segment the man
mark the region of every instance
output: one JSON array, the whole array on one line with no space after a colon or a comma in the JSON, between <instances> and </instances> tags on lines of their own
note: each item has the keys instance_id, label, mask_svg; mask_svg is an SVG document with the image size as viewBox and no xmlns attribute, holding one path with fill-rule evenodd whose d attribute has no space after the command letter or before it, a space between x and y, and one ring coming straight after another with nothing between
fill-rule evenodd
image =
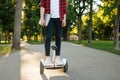
<instances>
[{"instance_id":1,"label":"man","mask_svg":"<svg viewBox=\"0 0 120 80\"><path fill-rule=\"evenodd\" d=\"M46 27L46 30L45 37L46 35L45 40L45 53L46 57L45 60L45 65L49 66L49 65L53 64L51 63L50 54L50 44L53 30L53 26L55 29L55 33L56 31L55 36L55 44L57 47L56 53L55 64L57 65L61 65L63 64L60 58L61 42L62 31L62 27L65 27L66 25L66 0L41 0L40 16L41 17L40 22L41 26ZM50 16L47 16L48 14ZM46 18L47 17L47 20Z\"/></svg>"}]
</instances>

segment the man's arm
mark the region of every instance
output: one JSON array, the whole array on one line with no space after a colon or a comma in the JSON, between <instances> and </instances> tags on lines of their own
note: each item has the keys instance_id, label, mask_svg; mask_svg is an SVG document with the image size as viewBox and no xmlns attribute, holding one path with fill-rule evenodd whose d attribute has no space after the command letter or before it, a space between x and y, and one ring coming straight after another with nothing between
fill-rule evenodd
<instances>
[{"instance_id":1,"label":"man's arm","mask_svg":"<svg viewBox=\"0 0 120 80\"><path fill-rule=\"evenodd\" d=\"M45 10L42 6L40 9L40 16L43 20L44 18L44 16Z\"/></svg>"},{"instance_id":2,"label":"man's arm","mask_svg":"<svg viewBox=\"0 0 120 80\"><path fill-rule=\"evenodd\" d=\"M66 0L65 0L64 5L64 17L62 23L62 27L65 27L66 25L66 17L67 11L66 4Z\"/></svg>"},{"instance_id":3,"label":"man's arm","mask_svg":"<svg viewBox=\"0 0 120 80\"><path fill-rule=\"evenodd\" d=\"M62 27L65 27L66 25L66 14L64 14L64 17L62 23Z\"/></svg>"},{"instance_id":4,"label":"man's arm","mask_svg":"<svg viewBox=\"0 0 120 80\"><path fill-rule=\"evenodd\" d=\"M40 9L40 16L41 20L40 18L40 24L41 26L45 26L45 22L44 17L45 9L46 8L42 7Z\"/></svg>"}]
</instances>

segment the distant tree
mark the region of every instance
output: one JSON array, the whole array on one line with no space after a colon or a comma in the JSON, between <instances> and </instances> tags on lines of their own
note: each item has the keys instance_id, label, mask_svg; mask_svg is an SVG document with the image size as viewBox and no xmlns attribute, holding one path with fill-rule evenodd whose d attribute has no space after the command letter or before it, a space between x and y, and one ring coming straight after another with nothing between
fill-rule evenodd
<instances>
[{"instance_id":1,"label":"distant tree","mask_svg":"<svg viewBox=\"0 0 120 80\"><path fill-rule=\"evenodd\" d=\"M76 22L76 13L74 12L73 3L72 5L72 0L67 0L67 18L66 23L67 21L66 27L63 28L63 39L66 41L70 40L69 39L69 31L70 31L72 27L70 26L73 26Z\"/></svg>"},{"instance_id":2,"label":"distant tree","mask_svg":"<svg viewBox=\"0 0 120 80\"><path fill-rule=\"evenodd\" d=\"M20 45L21 31L21 22L22 8L22 0L17 0L15 11L14 25L14 34L13 38L12 49L20 49Z\"/></svg>"},{"instance_id":3,"label":"distant tree","mask_svg":"<svg viewBox=\"0 0 120 80\"><path fill-rule=\"evenodd\" d=\"M92 44L92 16L93 10L92 12L93 4L93 0L90 0L90 7L89 18L89 22L88 33L89 33L88 40L88 44Z\"/></svg>"},{"instance_id":4,"label":"distant tree","mask_svg":"<svg viewBox=\"0 0 120 80\"><path fill-rule=\"evenodd\" d=\"M25 26L22 26L22 31L23 35L21 36L26 35L27 35L27 39L28 41L31 40L31 36L34 36L35 40L37 39L37 35L41 35L40 34L41 29L38 23L39 22L40 14L40 0L24 0L25 5L23 9L24 13L23 24Z\"/></svg>"},{"instance_id":5,"label":"distant tree","mask_svg":"<svg viewBox=\"0 0 120 80\"><path fill-rule=\"evenodd\" d=\"M114 10L115 16L116 14L114 21L114 49L119 50L119 31L120 17L120 0L110 0L112 1L103 0L104 3L106 3L105 10L105 14L107 14L111 15L111 14Z\"/></svg>"},{"instance_id":6,"label":"distant tree","mask_svg":"<svg viewBox=\"0 0 120 80\"><path fill-rule=\"evenodd\" d=\"M82 43L82 16L84 11L88 6L88 4L87 4L89 0L73 0L74 13L75 12L76 13L78 25L78 43Z\"/></svg>"},{"instance_id":7,"label":"distant tree","mask_svg":"<svg viewBox=\"0 0 120 80\"><path fill-rule=\"evenodd\" d=\"M119 50L119 29L120 17L120 2L117 8L117 12L115 21L114 30L114 49Z\"/></svg>"}]
</instances>

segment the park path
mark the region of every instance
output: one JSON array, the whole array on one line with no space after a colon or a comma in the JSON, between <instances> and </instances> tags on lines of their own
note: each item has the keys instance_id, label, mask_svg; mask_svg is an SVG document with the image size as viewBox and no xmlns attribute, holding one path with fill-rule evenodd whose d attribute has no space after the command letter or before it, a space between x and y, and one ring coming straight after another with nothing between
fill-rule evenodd
<instances>
[{"instance_id":1,"label":"park path","mask_svg":"<svg viewBox=\"0 0 120 80\"><path fill-rule=\"evenodd\" d=\"M62 70L61 69L53 70L45 70L44 74L40 75L39 70L40 72L40 67L39 69L40 64L39 63L40 59L42 59L44 55L44 46L43 44L33 45L27 44L23 42L23 43L20 45L26 49L20 51L14 52L11 54L6 56L0 57L0 80L120 80L120 56L116 55L103 51L90 48L66 42L62 42L62 52L61 50L62 55L60 56L68 58L69 63L69 69L67 73L62 72Z\"/></svg>"}]
</instances>

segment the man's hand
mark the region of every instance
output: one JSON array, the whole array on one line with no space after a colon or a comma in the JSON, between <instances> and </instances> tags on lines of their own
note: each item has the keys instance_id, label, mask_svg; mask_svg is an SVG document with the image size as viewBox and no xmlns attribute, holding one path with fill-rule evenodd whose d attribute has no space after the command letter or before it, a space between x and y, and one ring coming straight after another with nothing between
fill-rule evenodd
<instances>
[{"instance_id":1,"label":"man's hand","mask_svg":"<svg viewBox=\"0 0 120 80\"><path fill-rule=\"evenodd\" d=\"M62 27L65 27L66 25L66 19L63 19L62 23Z\"/></svg>"},{"instance_id":2,"label":"man's hand","mask_svg":"<svg viewBox=\"0 0 120 80\"><path fill-rule=\"evenodd\" d=\"M45 27L45 20L42 18L41 17L39 24L43 27Z\"/></svg>"},{"instance_id":3,"label":"man's hand","mask_svg":"<svg viewBox=\"0 0 120 80\"><path fill-rule=\"evenodd\" d=\"M66 25L66 14L64 14L64 18L62 22L62 27L65 27Z\"/></svg>"}]
</instances>

